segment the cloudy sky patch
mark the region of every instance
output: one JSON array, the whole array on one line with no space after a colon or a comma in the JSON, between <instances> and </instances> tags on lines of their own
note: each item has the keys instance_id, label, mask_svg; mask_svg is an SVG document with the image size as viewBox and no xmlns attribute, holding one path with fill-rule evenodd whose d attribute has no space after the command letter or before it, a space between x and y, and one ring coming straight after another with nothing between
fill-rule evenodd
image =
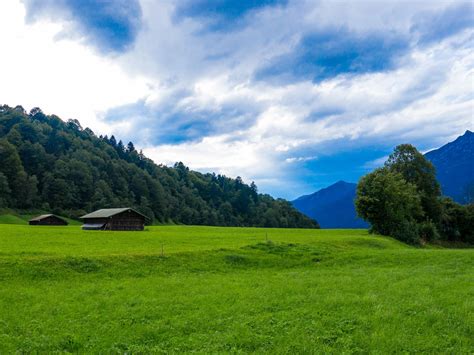
<instances>
[{"instance_id":1,"label":"cloudy sky patch","mask_svg":"<svg viewBox=\"0 0 474 355\"><path fill-rule=\"evenodd\" d=\"M248 182L255 179L260 191L291 199L342 180L355 182L400 143L414 143L421 150L427 150L445 143L474 126L473 87L474 53L473 4L466 1L337 1L273 0L252 1L86 0L5 0L0 3L0 39L10 53L0 56L0 96L3 102L12 106L20 104L28 109L37 106L64 119L76 118L99 134L113 134L124 141L132 141L158 163L172 164L178 160L195 169L242 177Z\"/></svg>"}]
</instances>

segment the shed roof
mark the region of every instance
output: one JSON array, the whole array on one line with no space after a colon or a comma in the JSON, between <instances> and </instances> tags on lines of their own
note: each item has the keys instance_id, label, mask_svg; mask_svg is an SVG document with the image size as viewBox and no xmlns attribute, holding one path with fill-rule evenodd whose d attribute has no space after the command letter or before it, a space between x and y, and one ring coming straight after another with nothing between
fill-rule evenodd
<instances>
[{"instance_id":1,"label":"shed roof","mask_svg":"<svg viewBox=\"0 0 474 355\"><path fill-rule=\"evenodd\" d=\"M35 217L29 220L32 221L37 221L53 216L57 218L63 219L59 217L54 215L55 214L45 214L43 215L42 215Z\"/></svg>"},{"instance_id":2,"label":"shed roof","mask_svg":"<svg viewBox=\"0 0 474 355\"><path fill-rule=\"evenodd\" d=\"M108 218L127 211L132 211L142 216L147 219L149 218L142 214L131 208L112 208L110 209L100 209L98 210L80 217L81 219L90 218Z\"/></svg>"}]
</instances>

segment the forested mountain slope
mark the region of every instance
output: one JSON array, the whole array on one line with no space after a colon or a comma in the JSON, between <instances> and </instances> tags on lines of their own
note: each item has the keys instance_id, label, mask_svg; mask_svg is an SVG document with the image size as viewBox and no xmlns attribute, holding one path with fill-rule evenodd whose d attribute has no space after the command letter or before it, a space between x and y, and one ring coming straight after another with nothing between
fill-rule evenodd
<instances>
[{"instance_id":1,"label":"forested mountain slope","mask_svg":"<svg viewBox=\"0 0 474 355\"><path fill-rule=\"evenodd\" d=\"M170 222L203 225L315 228L319 225L293 208L289 202L258 193L255 184L247 185L240 178L231 179L221 175L197 173L178 162L173 168L156 164L135 149L131 142L127 146L113 137L98 137L88 128L83 129L77 120L63 121L56 116L48 116L37 108L28 113L20 106L14 108L0 105L0 207L19 209L40 209L74 217L99 208L126 206L135 207L152 218L164 223Z\"/></svg>"}]
</instances>

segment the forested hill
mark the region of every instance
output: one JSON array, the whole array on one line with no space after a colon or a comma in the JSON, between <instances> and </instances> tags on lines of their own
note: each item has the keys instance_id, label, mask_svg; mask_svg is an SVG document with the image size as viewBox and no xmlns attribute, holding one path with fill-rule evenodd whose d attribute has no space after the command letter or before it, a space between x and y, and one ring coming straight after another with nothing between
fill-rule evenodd
<instances>
[{"instance_id":1,"label":"forested hill","mask_svg":"<svg viewBox=\"0 0 474 355\"><path fill-rule=\"evenodd\" d=\"M83 129L77 120L63 121L56 116L46 116L38 107L28 113L20 106L14 107L0 106L0 206L16 209L38 209L75 217L100 208L132 206L159 222L205 225L317 228L318 224L293 208L289 202L258 193L255 184L247 185L240 178L231 179L221 175L197 173L178 162L173 168L156 164L135 149L131 142L126 145L112 137L98 137L88 128Z\"/></svg>"}]
</instances>

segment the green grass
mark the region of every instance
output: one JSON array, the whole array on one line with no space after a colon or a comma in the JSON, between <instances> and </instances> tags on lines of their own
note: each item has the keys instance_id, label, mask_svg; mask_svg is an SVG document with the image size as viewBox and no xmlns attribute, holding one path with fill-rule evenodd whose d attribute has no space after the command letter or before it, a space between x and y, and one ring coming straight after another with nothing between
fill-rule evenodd
<instances>
[{"instance_id":1,"label":"green grass","mask_svg":"<svg viewBox=\"0 0 474 355\"><path fill-rule=\"evenodd\" d=\"M0 353L22 352L122 353L198 352L203 353L330 353L369 352L381 354L399 352L452 353L474 353L474 253L473 249L413 248L389 238L371 236L364 230L300 230L172 226L150 227L144 232L86 232L77 227L34 227L18 225L0 225Z\"/></svg>"},{"instance_id":2,"label":"green grass","mask_svg":"<svg viewBox=\"0 0 474 355\"><path fill-rule=\"evenodd\" d=\"M20 216L12 214L0 214L0 224L16 224L23 225L27 224L27 220L22 219Z\"/></svg>"}]
</instances>

